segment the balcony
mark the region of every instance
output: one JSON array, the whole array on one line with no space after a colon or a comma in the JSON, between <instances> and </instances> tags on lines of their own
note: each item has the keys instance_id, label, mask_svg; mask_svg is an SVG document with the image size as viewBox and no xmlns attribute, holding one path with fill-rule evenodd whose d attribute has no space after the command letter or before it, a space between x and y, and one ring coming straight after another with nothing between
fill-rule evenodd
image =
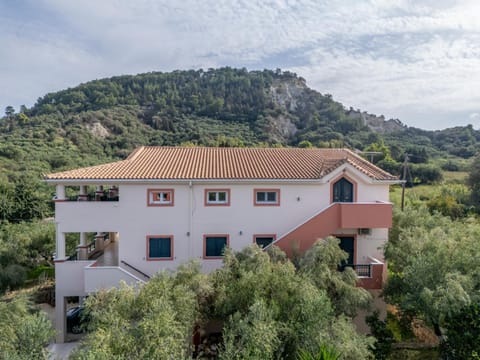
<instances>
[{"instance_id":1,"label":"balcony","mask_svg":"<svg viewBox=\"0 0 480 360\"><path fill-rule=\"evenodd\" d=\"M358 279L357 286L361 287L365 289L382 289L383 277L384 265L385 264L374 258L370 257L370 264L349 264L341 265L338 270L342 271L348 267L352 268L356 272Z\"/></svg>"},{"instance_id":2,"label":"balcony","mask_svg":"<svg viewBox=\"0 0 480 360\"><path fill-rule=\"evenodd\" d=\"M338 203L340 213L339 214L339 227L344 229L367 228L390 228L392 225L392 204L383 202L373 202L371 203Z\"/></svg>"},{"instance_id":3,"label":"balcony","mask_svg":"<svg viewBox=\"0 0 480 360\"><path fill-rule=\"evenodd\" d=\"M335 233L340 229L384 228L390 228L392 224L392 204L383 202L365 202L361 203L334 203L321 210L305 221L278 238L274 245L279 247L291 257L295 251L302 253L309 249L317 239L325 237Z\"/></svg>"},{"instance_id":4,"label":"balcony","mask_svg":"<svg viewBox=\"0 0 480 360\"><path fill-rule=\"evenodd\" d=\"M384 263L372 257L369 257L370 263L368 264L362 264L346 265L343 267L352 267L356 271L358 278L357 286L361 287L365 289L381 289L383 282L383 276L385 268Z\"/></svg>"},{"instance_id":5,"label":"balcony","mask_svg":"<svg viewBox=\"0 0 480 360\"><path fill-rule=\"evenodd\" d=\"M105 201L114 201L118 202L119 200L119 196L109 196L108 193L103 193L103 192L100 194L94 194L80 195L76 195L70 196L65 199L65 201L87 201L91 202L98 201L102 202Z\"/></svg>"},{"instance_id":6,"label":"balcony","mask_svg":"<svg viewBox=\"0 0 480 360\"><path fill-rule=\"evenodd\" d=\"M56 263L57 287L62 288L62 291L71 295L84 296L92 292L113 287L118 287L122 281L129 285L133 285L148 281L149 276L132 266L124 262L120 262L118 256L118 241L114 241L107 245L103 250L98 258L94 260L77 260L72 257L67 261Z\"/></svg>"},{"instance_id":7,"label":"balcony","mask_svg":"<svg viewBox=\"0 0 480 360\"><path fill-rule=\"evenodd\" d=\"M74 202L66 201L55 203L56 222L61 223L62 225L62 230L68 232L93 232L100 228L109 231L115 230L120 212L119 202L111 201L95 201L91 202L87 201L76 201ZM106 229L104 225L109 225L115 228Z\"/></svg>"},{"instance_id":8,"label":"balcony","mask_svg":"<svg viewBox=\"0 0 480 360\"><path fill-rule=\"evenodd\" d=\"M340 266L340 271L344 271L347 267L353 269L356 273L359 278L371 278L372 274L372 264L345 264Z\"/></svg>"}]
</instances>

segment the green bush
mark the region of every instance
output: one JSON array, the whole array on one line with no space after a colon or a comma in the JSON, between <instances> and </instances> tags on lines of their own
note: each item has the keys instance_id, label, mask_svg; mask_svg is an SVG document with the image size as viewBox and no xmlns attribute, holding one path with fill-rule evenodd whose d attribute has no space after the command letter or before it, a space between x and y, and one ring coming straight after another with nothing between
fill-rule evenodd
<instances>
[{"instance_id":1,"label":"green bush","mask_svg":"<svg viewBox=\"0 0 480 360\"><path fill-rule=\"evenodd\" d=\"M447 316L445 321L446 335L446 339L441 343L440 350L442 355L447 359L455 360L474 359L480 359L480 304L475 303L463 308L457 313Z\"/></svg>"},{"instance_id":2,"label":"green bush","mask_svg":"<svg viewBox=\"0 0 480 360\"><path fill-rule=\"evenodd\" d=\"M317 353L314 353L306 351L301 350L297 356L297 360L336 360L340 359L341 355L339 352L332 348L322 345Z\"/></svg>"},{"instance_id":3,"label":"green bush","mask_svg":"<svg viewBox=\"0 0 480 360\"><path fill-rule=\"evenodd\" d=\"M379 319L379 312L374 312L374 313L366 317L366 322L370 328L370 332L376 339L374 344L374 348L373 352L376 360L382 360L387 359L392 351L392 345L394 342L394 337L392 331L388 327L386 322Z\"/></svg>"},{"instance_id":4,"label":"green bush","mask_svg":"<svg viewBox=\"0 0 480 360\"><path fill-rule=\"evenodd\" d=\"M43 265L39 265L28 272L27 277L29 280L33 280L38 279L41 277L50 278L54 278L55 274L55 269L53 266Z\"/></svg>"}]
</instances>

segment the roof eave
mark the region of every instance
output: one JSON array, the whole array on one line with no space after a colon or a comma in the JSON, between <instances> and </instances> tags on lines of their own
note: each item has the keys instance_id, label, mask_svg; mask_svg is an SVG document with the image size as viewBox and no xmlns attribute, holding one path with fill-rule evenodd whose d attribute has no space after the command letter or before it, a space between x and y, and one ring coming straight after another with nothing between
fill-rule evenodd
<instances>
[{"instance_id":1,"label":"roof eave","mask_svg":"<svg viewBox=\"0 0 480 360\"><path fill-rule=\"evenodd\" d=\"M392 185L405 183L406 182L405 180L395 179L385 179L387 180L379 179L372 179L372 183L381 184L387 184Z\"/></svg>"},{"instance_id":2,"label":"roof eave","mask_svg":"<svg viewBox=\"0 0 480 360\"><path fill-rule=\"evenodd\" d=\"M130 183L134 184L173 183L185 184L194 183L233 183L231 182L240 183L293 183L316 184L323 184L328 182L327 178L313 179L236 179L125 179L103 178L79 179L50 179L48 178L43 181L49 184L70 184L74 185L85 184L117 184L121 183L126 184ZM383 184L400 184L404 182L403 180L389 179L385 180L369 178L372 183Z\"/></svg>"},{"instance_id":3,"label":"roof eave","mask_svg":"<svg viewBox=\"0 0 480 360\"><path fill-rule=\"evenodd\" d=\"M48 178L43 180L49 184L74 184L115 183L126 183L124 184L133 183L186 183L211 183L215 182L228 183L234 182L243 183L260 183L264 182L273 183L311 183L313 184L326 183L325 179L253 179L125 179L103 178L79 179L54 179Z\"/></svg>"}]
</instances>

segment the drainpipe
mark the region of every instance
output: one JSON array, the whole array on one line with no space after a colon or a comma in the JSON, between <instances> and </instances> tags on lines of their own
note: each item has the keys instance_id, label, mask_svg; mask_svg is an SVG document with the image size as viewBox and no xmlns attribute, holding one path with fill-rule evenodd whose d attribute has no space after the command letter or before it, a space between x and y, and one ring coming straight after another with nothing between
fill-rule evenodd
<instances>
[{"instance_id":1,"label":"drainpipe","mask_svg":"<svg viewBox=\"0 0 480 360\"><path fill-rule=\"evenodd\" d=\"M189 201L188 222L188 259L192 259L192 247L193 227L193 185L192 181L189 181Z\"/></svg>"}]
</instances>

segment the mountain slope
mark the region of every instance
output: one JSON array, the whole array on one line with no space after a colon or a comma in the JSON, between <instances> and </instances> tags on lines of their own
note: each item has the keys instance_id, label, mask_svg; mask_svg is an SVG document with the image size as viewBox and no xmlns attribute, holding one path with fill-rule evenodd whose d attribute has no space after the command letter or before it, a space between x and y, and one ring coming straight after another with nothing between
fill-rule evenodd
<instances>
[{"instance_id":1,"label":"mountain slope","mask_svg":"<svg viewBox=\"0 0 480 360\"><path fill-rule=\"evenodd\" d=\"M405 151L430 156L472 156L478 149L479 133L470 127L448 129L441 132L432 132L406 127L397 120L389 120L357 110L347 109L329 95L324 95L307 87L304 79L286 71L248 71L244 69L221 68L195 71L154 72L132 76L122 76L93 81L41 97L33 107L18 114L10 114L0 119L0 166L3 176L10 177L20 172L30 171L36 174L102 162L125 157L134 147L141 145L164 145L195 144L211 146L304 146L337 147L344 146L361 149L385 141L394 159L400 161Z\"/></svg>"}]
</instances>

